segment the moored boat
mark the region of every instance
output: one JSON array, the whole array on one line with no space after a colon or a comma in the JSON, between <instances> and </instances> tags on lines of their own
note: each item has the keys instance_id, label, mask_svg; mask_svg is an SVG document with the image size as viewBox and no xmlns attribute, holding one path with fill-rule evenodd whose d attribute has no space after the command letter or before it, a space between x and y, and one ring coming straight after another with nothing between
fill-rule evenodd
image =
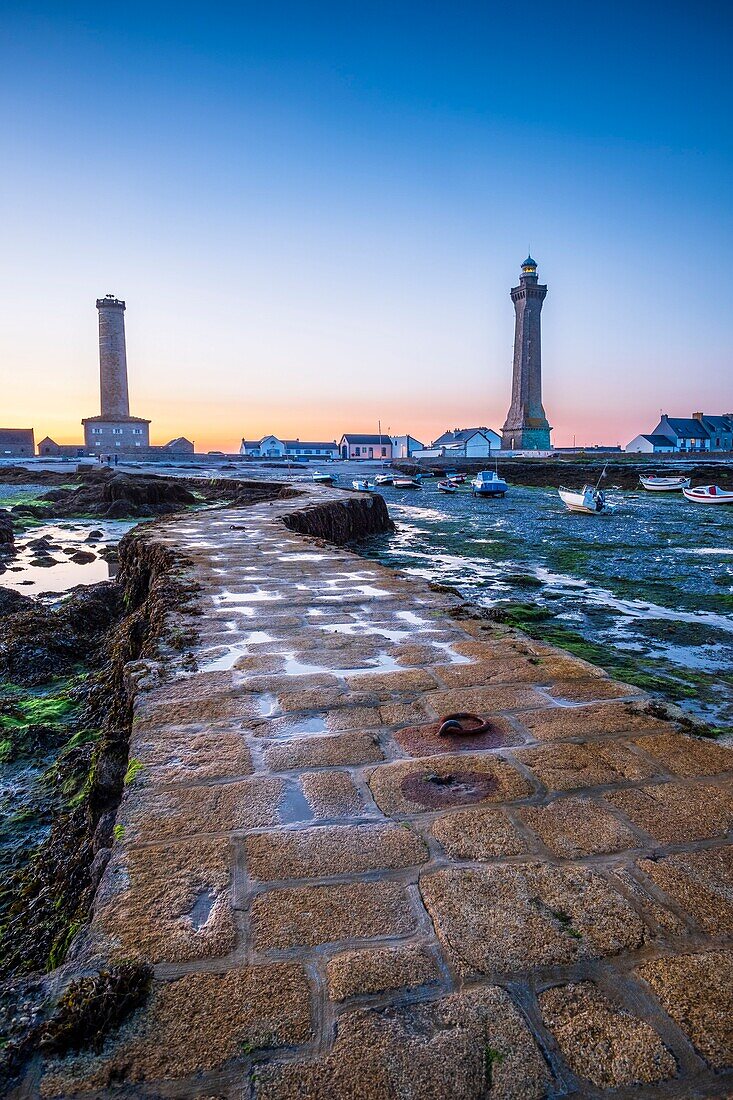
<instances>
[{"instance_id":1,"label":"moored boat","mask_svg":"<svg viewBox=\"0 0 733 1100\"><path fill-rule=\"evenodd\" d=\"M312 480L317 483L324 484L334 484L337 480L337 476L334 474L317 472L319 471L314 471L312 475Z\"/></svg>"},{"instance_id":2,"label":"moored boat","mask_svg":"<svg viewBox=\"0 0 733 1100\"><path fill-rule=\"evenodd\" d=\"M439 481L437 487L439 491L448 494L456 494L459 490L458 485L452 480L446 480L444 481Z\"/></svg>"},{"instance_id":3,"label":"moored boat","mask_svg":"<svg viewBox=\"0 0 733 1100\"><path fill-rule=\"evenodd\" d=\"M412 477L395 477L393 480L393 487L401 489L420 489L421 487L420 481Z\"/></svg>"},{"instance_id":4,"label":"moored boat","mask_svg":"<svg viewBox=\"0 0 733 1100\"><path fill-rule=\"evenodd\" d=\"M394 476L390 474L381 474L375 476L375 484L378 486L391 486L394 480Z\"/></svg>"},{"instance_id":5,"label":"moored boat","mask_svg":"<svg viewBox=\"0 0 733 1100\"><path fill-rule=\"evenodd\" d=\"M705 486L697 486L693 488L684 488L683 493L686 499L695 503L712 504L733 504L733 491L724 490L716 485L709 485Z\"/></svg>"},{"instance_id":6,"label":"moored boat","mask_svg":"<svg viewBox=\"0 0 733 1100\"><path fill-rule=\"evenodd\" d=\"M558 489L559 496L569 511L587 514L599 514L612 512L615 508L607 502L604 492L596 486L586 485L579 491L562 487Z\"/></svg>"},{"instance_id":7,"label":"moored boat","mask_svg":"<svg viewBox=\"0 0 733 1100\"><path fill-rule=\"evenodd\" d=\"M645 490L661 492L683 490L690 487L690 479L681 476L677 477L667 476L661 477L653 476L645 477L640 475L639 479L642 486Z\"/></svg>"},{"instance_id":8,"label":"moored boat","mask_svg":"<svg viewBox=\"0 0 733 1100\"><path fill-rule=\"evenodd\" d=\"M497 471L480 471L475 478L471 480L472 494L485 497L504 497L509 487L507 483L499 477Z\"/></svg>"},{"instance_id":9,"label":"moored boat","mask_svg":"<svg viewBox=\"0 0 733 1100\"><path fill-rule=\"evenodd\" d=\"M352 480L352 486L355 491L363 492L367 492L371 489L370 483L366 480L358 479Z\"/></svg>"}]
</instances>

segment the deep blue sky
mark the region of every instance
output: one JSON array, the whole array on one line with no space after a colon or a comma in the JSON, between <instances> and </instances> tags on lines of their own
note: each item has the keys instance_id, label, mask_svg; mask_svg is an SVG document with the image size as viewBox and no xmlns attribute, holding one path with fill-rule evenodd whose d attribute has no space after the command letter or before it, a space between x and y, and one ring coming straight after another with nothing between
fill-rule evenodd
<instances>
[{"instance_id":1,"label":"deep blue sky","mask_svg":"<svg viewBox=\"0 0 733 1100\"><path fill-rule=\"evenodd\" d=\"M544 311L545 402L558 441L623 442L654 424L660 408L680 414L733 410L733 314L727 294L732 238L731 9L723 4L579 4L275 3L264 5L6 4L0 17L0 90L6 122L0 134L0 212L4 237L0 261L0 352L3 420L72 440L97 403L95 297L110 291L126 298L133 412L151 416L157 440L184 432L203 445L231 448L242 434L324 435L384 426L428 439L446 427L478 422L500 427L509 402L513 315L508 293L529 245L550 288Z\"/></svg>"}]
</instances>

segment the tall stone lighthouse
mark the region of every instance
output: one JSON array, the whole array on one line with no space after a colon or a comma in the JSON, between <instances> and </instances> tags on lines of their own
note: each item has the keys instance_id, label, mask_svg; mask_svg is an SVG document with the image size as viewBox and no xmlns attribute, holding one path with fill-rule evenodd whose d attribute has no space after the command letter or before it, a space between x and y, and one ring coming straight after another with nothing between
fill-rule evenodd
<instances>
[{"instance_id":1,"label":"tall stone lighthouse","mask_svg":"<svg viewBox=\"0 0 733 1100\"><path fill-rule=\"evenodd\" d=\"M126 307L125 302L110 294L96 301L99 319L100 405L100 415L83 419L86 447L98 453L109 454L149 447L149 420L130 416L124 316Z\"/></svg>"},{"instance_id":2,"label":"tall stone lighthouse","mask_svg":"<svg viewBox=\"0 0 733 1100\"><path fill-rule=\"evenodd\" d=\"M502 450L521 449L546 450L550 448L550 427L543 408L541 393L541 311L548 287L538 283L537 264L529 255L522 265L519 286L512 288L511 295L515 310L515 331L512 394L511 405L502 432Z\"/></svg>"}]
</instances>

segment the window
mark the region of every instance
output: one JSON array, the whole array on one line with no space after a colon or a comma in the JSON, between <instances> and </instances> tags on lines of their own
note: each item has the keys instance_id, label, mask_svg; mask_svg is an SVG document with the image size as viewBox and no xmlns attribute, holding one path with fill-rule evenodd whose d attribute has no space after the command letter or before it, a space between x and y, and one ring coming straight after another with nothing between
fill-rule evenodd
<instances>
[{"instance_id":1,"label":"window","mask_svg":"<svg viewBox=\"0 0 733 1100\"><path fill-rule=\"evenodd\" d=\"M102 434L102 429L100 428L92 428L92 434Z\"/></svg>"},{"instance_id":2,"label":"window","mask_svg":"<svg viewBox=\"0 0 733 1100\"><path fill-rule=\"evenodd\" d=\"M142 435L144 431L140 428L133 428L132 430L132 434L135 435Z\"/></svg>"},{"instance_id":3,"label":"window","mask_svg":"<svg viewBox=\"0 0 733 1100\"><path fill-rule=\"evenodd\" d=\"M136 447L140 447L141 445L142 444L138 441L136 441L135 444Z\"/></svg>"},{"instance_id":4,"label":"window","mask_svg":"<svg viewBox=\"0 0 733 1100\"><path fill-rule=\"evenodd\" d=\"M358 446L354 447L354 454L355 456L359 456L361 452L360 453L360 448L361 447Z\"/></svg>"},{"instance_id":5,"label":"window","mask_svg":"<svg viewBox=\"0 0 733 1100\"><path fill-rule=\"evenodd\" d=\"M119 428L112 428L112 434L115 435L122 435L123 433L123 429Z\"/></svg>"},{"instance_id":6,"label":"window","mask_svg":"<svg viewBox=\"0 0 733 1100\"><path fill-rule=\"evenodd\" d=\"M115 446L117 447L121 447L121 442L119 441L115 441Z\"/></svg>"},{"instance_id":7,"label":"window","mask_svg":"<svg viewBox=\"0 0 733 1100\"><path fill-rule=\"evenodd\" d=\"M387 451L386 447L382 446L381 451L382 457L386 457Z\"/></svg>"}]
</instances>

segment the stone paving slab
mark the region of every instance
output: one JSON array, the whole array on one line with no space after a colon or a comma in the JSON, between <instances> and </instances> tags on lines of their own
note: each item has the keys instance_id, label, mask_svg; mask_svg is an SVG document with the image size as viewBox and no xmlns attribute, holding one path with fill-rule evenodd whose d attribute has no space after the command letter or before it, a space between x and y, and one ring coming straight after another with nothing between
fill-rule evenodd
<instances>
[{"instance_id":1,"label":"stone paving slab","mask_svg":"<svg viewBox=\"0 0 733 1100\"><path fill-rule=\"evenodd\" d=\"M289 530L282 520L304 504L280 500L242 509L208 510L149 526L139 537L185 555L198 592L195 617L176 620L199 634L191 653L164 652L136 693L130 755L136 762L120 807L115 844L99 890L89 934L68 966L68 977L104 962L138 957L154 966L152 994L98 1052L39 1059L24 1097L209 1097L224 1100L526 1100L544 1097L720 1097L733 1094L733 989L730 750L688 734L645 696L575 658L486 620L468 618L458 599L317 539ZM450 711L470 711L491 722L488 734L440 737L440 719ZM314 487L308 511L342 509L352 495Z\"/></svg>"}]
</instances>

